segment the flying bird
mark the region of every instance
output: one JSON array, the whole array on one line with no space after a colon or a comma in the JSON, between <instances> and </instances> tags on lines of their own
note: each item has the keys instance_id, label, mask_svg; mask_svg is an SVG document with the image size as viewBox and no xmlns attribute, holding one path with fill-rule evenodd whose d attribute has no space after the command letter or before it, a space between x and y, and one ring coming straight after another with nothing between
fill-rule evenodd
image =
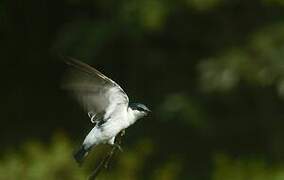
<instances>
[{"instance_id":1,"label":"flying bird","mask_svg":"<svg viewBox=\"0 0 284 180\"><path fill-rule=\"evenodd\" d=\"M100 144L109 144L117 147L121 149L119 145L115 143L115 138L118 133L124 130L141 118L145 116L151 111L144 105L140 103L129 103L129 98L123 89L115 82L94 68L82 62L71 58L65 59L65 61L70 67L65 76L63 83L63 87L71 92L72 94L84 108L94 126L90 132L86 136L80 148L74 155L74 157L78 164L81 164L92 148Z\"/></svg>"}]
</instances>

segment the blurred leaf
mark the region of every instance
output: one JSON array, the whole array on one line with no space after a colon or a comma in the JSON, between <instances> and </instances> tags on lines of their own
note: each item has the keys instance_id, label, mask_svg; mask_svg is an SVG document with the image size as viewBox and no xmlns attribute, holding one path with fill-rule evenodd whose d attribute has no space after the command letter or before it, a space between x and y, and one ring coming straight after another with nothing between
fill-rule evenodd
<instances>
[{"instance_id":1,"label":"blurred leaf","mask_svg":"<svg viewBox=\"0 0 284 180\"><path fill-rule=\"evenodd\" d=\"M211 9L217 6L223 2L223 0L186 0L188 3L189 4L195 8L200 11L206 11Z\"/></svg>"},{"instance_id":2,"label":"blurred leaf","mask_svg":"<svg viewBox=\"0 0 284 180\"><path fill-rule=\"evenodd\" d=\"M284 167L281 166L277 167L270 167L262 161L258 159L242 160L244 159L233 159L223 154L223 155L220 154L215 157L215 170L213 176L213 180L228 180L226 179L235 180L244 180L248 179L253 180L283 180L284 176Z\"/></svg>"},{"instance_id":3,"label":"blurred leaf","mask_svg":"<svg viewBox=\"0 0 284 180\"><path fill-rule=\"evenodd\" d=\"M176 121L178 120L183 121L194 127L201 128L205 126L205 119L204 114L199 104L196 102L191 98L190 97L183 94L171 94L173 95L168 95L166 99L162 105L161 104L160 115L162 120L169 121Z\"/></svg>"},{"instance_id":4,"label":"blurred leaf","mask_svg":"<svg viewBox=\"0 0 284 180\"><path fill-rule=\"evenodd\" d=\"M219 57L206 60L201 62L199 66L201 88L206 91L227 91L237 87L240 80L243 80L253 85L270 86L274 84L278 86L284 77L284 60L283 62L284 54L284 24L276 24L254 34L246 47L235 49L231 49ZM277 91L281 91L280 86Z\"/></svg>"}]
</instances>

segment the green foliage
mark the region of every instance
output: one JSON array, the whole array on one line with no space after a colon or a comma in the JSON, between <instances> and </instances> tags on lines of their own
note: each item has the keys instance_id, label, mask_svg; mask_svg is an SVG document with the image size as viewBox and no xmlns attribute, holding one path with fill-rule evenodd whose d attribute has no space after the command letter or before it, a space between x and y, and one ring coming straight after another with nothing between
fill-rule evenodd
<instances>
[{"instance_id":1,"label":"green foliage","mask_svg":"<svg viewBox=\"0 0 284 180\"><path fill-rule=\"evenodd\" d=\"M284 169L283 165L277 167L268 165L263 161L259 159L247 159L249 160L241 159L234 159L224 155L220 154L215 157L215 169L213 175L212 180L244 180L248 179L253 180L283 180L284 178Z\"/></svg>"},{"instance_id":2,"label":"green foliage","mask_svg":"<svg viewBox=\"0 0 284 180\"><path fill-rule=\"evenodd\" d=\"M81 138L88 132L85 128L91 126L87 117L76 103L71 101L58 87L65 67L60 65L57 54L71 56L91 64L119 83L129 95L131 101L146 103L154 112L148 117L136 123L127 130L124 152L117 155L110 169L105 171L100 175L100 179L191 179L198 180L211 179L215 180L230 179L283 179L284 130L283 101L284 93L284 0L249 0L245 1L205 0L108 0L88 0L42 1L34 0L26 2L16 0L12 2L0 1L0 31L5 33L1 40L2 46L1 58L1 117L1 148L22 146L20 151L1 152L2 158L0 162L0 179L86 179L108 147L103 146L95 149L83 168L79 168L72 159L74 137ZM63 136L55 136L51 143L25 141L32 137L39 139L48 139L58 128L73 135L72 140ZM215 152L226 152L215 157Z\"/></svg>"},{"instance_id":3,"label":"green foliage","mask_svg":"<svg viewBox=\"0 0 284 180\"><path fill-rule=\"evenodd\" d=\"M200 11L204 11L208 10L213 9L218 5L220 5L223 0L187 0L188 4L189 4L196 9Z\"/></svg>"},{"instance_id":4,"label":"green foliage","mask_svg":"<svg viewBox=\"0 0 284 180\"><path fill-rule=\"evenodd\" d=\"M31 180L46 179L83 179L86 177L86 173L79 168L75 163L72 158L72 148L70 143L65 137L60 135L61 136L56 136L50 146L46 145L36 142L30 142L23 146L22 150L18 152L4 154L4 158L0 163L0 179L5 179L9 180L18 179L27 179Z\"/></svg>"},{"instance_id":5,"label":"green foliage","mask_svg":"<svg viewBox=\"0 0 284 180\"><path fill-rule=\"evenodd\" d=\"M271 4L275 4L279 5L284 6L284 1L282 0L262 0L265 2Z\"/></svg>"},{"instance_id":6,"label":"green foliage","mask_svg":"<svg viewBox=\"0 0 284 180\"><path fill-rule=\"evenodd\" d=\"M284 35L283 36L284 28L284 24L280 23L265 28L258 32L254 33L251 39L247 44L247 45L241 48L234 48L227 51L219 57L200 62L199 69L201 73L200 79L202 88L207 91L222 90L230 90L235 87L237 87L239 82L242 80L257 86L270 86L275 84L280 95L284 94L283 90L284 74Z\"/></svg>"},{"instance_id":7,"label":"green foliage","mask_svg":"<svg viewBox=\"0 0 284 180\"><path fill-rule=\"evenodd\" d=\"M61 180L66 179L70 180L87 179L87 178L95 168L97 163L102 159L106 152L111 149L102 146L94 149L89 155L83 167L78 166L73 159L72 154L74 150L74 146L64 135L56 135L51 143L47 145L34 141L25 144L20 151L10 152L3 154L3 158L0 162L0 179L11 180L23 179L32 180L36 180L40 179L45 180ZM142 140L129 150L127 147L123 153L118 153L110 164L110 168L103 171L100 175L100 179L105 179L132 180L139 179L139 174L144 170L147 159L153 152L153 144L147 140ZM168 159L164 166L152 171L149 175L154 177L154 179L158 179L159 176L166 177L162 179L174 180L179 176L179 162Z\"/></svg>"},{"instance_id":8,"label":"green foliage","mask_svg":"<svg viewBox=\"0 0 284 180\"><path fill-rule=\"evenodd\" d=\"M190 126L192 126L198 128L203 128L206 126L206 122L204 122L206 118L204 117L205 115L202 109L198 103L192 98L191 98L184 94L171 94L173 95L168 95L168 96L160 107L159 114L161 114L160 118L164 121L170 121L174 119L178 121L182 121Z\"/></svg>"}]
</instances>

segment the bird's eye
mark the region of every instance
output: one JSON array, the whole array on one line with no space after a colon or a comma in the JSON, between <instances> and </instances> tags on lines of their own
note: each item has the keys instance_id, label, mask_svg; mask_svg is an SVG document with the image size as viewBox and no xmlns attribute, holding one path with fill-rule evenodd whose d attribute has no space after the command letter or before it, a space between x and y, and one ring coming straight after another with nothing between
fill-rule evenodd
<instances>
[{"instance_id":1,"label":"bird's eye","mask_svg":"<svg viewBox=\"0 0 284 180\"><path fill-rule=\"evenodd\" d=\"M137 110L140 111L144 111L144 109L140 107L138 107Z\"/></svg>"}]
</instances>

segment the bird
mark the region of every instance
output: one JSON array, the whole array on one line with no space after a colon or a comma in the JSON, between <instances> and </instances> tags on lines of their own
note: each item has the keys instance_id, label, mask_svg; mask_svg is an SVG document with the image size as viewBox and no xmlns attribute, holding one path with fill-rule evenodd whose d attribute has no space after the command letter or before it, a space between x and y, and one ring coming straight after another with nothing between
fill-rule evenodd
<instances>
[{"instance_id":1,"label":"bird","mask_svg":"<svg viewBox=\"0 0 284 180\"><path fill-rule=\"evenodd\" d=\"M81 165L91 149L100 144L109 144L113 146L117 146L121 151L121 147L115 142L115 137L121 132L125 132L126 127L127 128L138 120L148 115L151 111L147 106L141 103L129 102L128 96L122 88L115 82L96 69L85 63L76 59L67 57L64 60L69 67L65 74L62 85L64 89L68 90L79 103L87 113L91 121L94 125L90 132L86 136L81 146L73 155L76 162Z\"/></svg>"}]
</instances>

